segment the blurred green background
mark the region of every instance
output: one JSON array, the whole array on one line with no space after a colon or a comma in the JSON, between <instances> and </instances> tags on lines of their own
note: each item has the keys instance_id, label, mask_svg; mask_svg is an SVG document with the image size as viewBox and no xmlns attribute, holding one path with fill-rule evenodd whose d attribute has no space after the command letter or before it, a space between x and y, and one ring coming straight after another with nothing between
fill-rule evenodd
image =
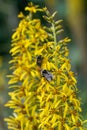
<instances>
[{"instance_id":1,"label":"blurred green background","mask_svg":"<svg viewBox=\"0 0 87 130\"><path fill-rule=\"evenodd\" d=\"M8 62L11 58L11 55L10 57L9 53L11 42L11 36L13 32L14 29L18 26L19 20L17 17L18 13L21 11L25 12L24 11L24 9L28 2L34 2L35 4L39 4L41 8L42 7L47 6L50 12L53 13L54 11L58 11L58 16L56 16L56 19L62 19L64 20L62 24L65 31L60 37L63 38L61 37L69 36L72 40L68 47L70 51L69 58L71 59L72 71L73 71L78 74L77 75L78 85L79 91L79 95L82 99L82 106L83 110L82 114L85 119L87 119L87 37L86 39L87 31L87 19L86 15L87 11L87 0L0 0L0 130L7 130L6 122L5 124L3 118L7 116L12 112L7 108L4 107L4 105L7 101L9 99L8 95L8 91L10 91L7 84L8 80L6 77L6 75L10 73L9 70L9 66ZM42 23L45 24L43 19L42 18ZM40 14L37 16L41 18Z\"/></svg>"}]
</instances>

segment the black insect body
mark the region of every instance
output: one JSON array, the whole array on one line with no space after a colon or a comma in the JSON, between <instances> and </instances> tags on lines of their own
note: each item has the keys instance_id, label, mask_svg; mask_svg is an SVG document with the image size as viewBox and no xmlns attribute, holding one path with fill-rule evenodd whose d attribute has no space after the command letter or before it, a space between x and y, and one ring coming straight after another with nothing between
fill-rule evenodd
<instances>
[{"instance_id":1,"label":"black insect body","mask_svg":"<svg viewBox=\"0 0 87 130\"><path fill-rule=\"evenodd\" d=\"M41 75L45 77L48 81L51 81L53 79L53 75L48 71L46 70L42 70L41 73Z\"/></svg>"},{"instance_id":2,"label":"black insect body","mask_svg":"<svg viewBox=\"0 0 87 130\"><path fill-rule=\"evenodd\" d=\"M40 54L38 57L37 55L37 64L40 68L41 67L43 58L42 57Z\"/></svg>"}]
</instances>

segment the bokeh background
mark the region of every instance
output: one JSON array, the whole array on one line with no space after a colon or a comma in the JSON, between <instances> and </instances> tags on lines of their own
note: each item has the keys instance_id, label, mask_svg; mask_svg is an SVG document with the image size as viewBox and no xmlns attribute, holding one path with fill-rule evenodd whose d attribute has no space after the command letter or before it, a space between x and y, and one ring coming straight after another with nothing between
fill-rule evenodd
<instances>
[{"instance_id":1,"label":"bokeh background","mask_svg":"<svg viewBox=\"0 0 87 130\"><path fill-rule=\"evenodd\" d=\"M82 114L84 119L87 119L87 35L87 9L87 0L0 0L0 130L7 130L7 128L6 124L3 119L11 113L11 109L10 111L9 109L4 107L4 105L7 101L9 99L8 92L10 91L8 88L8 83L7 85L8 80L6 77L6 75L10 73L9 69L9 65L8 62L11 58L11 55L10 57L9 52L11 44L11 36L15 28L18 26L19 20L17 17L18 13L21 11L25 12L24 11L24 9L28 2L34 2L35 4L39 4L41 8L42 7L47 6L50 12L53 13L54 11L58 11L58 16L57 14L56 19L62 19L64 20L62 24L65 31L60 37L63 38L61 37L69 36L72 40L68 47L70 51L69 58L71 59L72 71L74 71L77 75L78 85L77 83L79 90L79 97L81 98L82 102L82 106L83 110ZM38 14L38 18L39 16L42 20L42 23L45 24L44 20L42 19L40 14Z\"/></svg>"}]
</instances>

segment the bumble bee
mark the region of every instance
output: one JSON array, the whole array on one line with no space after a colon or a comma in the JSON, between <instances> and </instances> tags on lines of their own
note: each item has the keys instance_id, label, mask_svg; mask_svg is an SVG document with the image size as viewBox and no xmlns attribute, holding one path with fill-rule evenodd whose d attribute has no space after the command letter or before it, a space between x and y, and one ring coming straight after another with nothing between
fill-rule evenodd
<instances>
[{"instance_id":1,"label":"bumble bee","mask_svg":"<svg viewBox=\"0 0 87 130\"><path fill-rule=\"evenodd\" d=\"M47 79L49 81L51 81L53 78L53 76L49 71L45 70L41 70L41 75Z\"/></svg>"},{"instance_id":2,"label":"bumble bee","mask_svg":"<svg viewBox=\"0 0 87 130\"><path fill-rule=\"evenodd\" d=\"M36 62L39 67L41 67L43 58L42 57L40 54L38 57L37 55L37 61Z\"/></svg>"}]
</instances>

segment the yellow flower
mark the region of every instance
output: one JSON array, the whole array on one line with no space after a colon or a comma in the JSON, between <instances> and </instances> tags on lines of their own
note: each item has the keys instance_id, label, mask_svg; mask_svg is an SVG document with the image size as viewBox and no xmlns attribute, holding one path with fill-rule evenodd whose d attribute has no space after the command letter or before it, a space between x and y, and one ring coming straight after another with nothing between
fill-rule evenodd
<instances>
[{"instance_id":1,"label":"yellow flower","mask_svg":"<svg viewBox=\"0 0 87 130\"><path fill-rule=\"evenodd\" d=\"M23 18L24 16L24 15L21 11L20 14L18 16L19 18Z\"/></svg>"},{"instance_id":2,"label":"yellow flower","mask_svg":"<svg viewBox=\"0 0 87 130\"><path fill-rule=\"evenodd\" d=\"M31 3L27 4L30 6L25 7L25 11L28 11L32 13L36 13L38 11L43 11L43 9L37 8L40 6L36 5L37 6L33 5L32 1Z\"/></svg>"}]
</instances>

